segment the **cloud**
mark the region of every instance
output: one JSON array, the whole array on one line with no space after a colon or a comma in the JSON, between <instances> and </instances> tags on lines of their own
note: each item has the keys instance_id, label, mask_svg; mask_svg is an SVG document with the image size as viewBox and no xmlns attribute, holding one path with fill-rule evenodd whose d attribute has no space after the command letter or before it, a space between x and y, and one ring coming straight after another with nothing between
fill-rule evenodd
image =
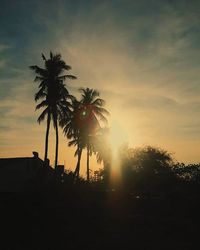
<instances>
[{"instance_id":1,"label":"cloud","mask_svg":"<svg viewBox=\"0 0 200 250\"><path fill-rule=\"evenodd\" d=\"M4 68L6 65L7 61L5 60L0 60L0 69Z\"/></svg>"},{"instance_id":2,"label":"cloud","mask_svg":"<svg viewBox=\"0 0 200 250\"><path fill-rule=\"evenodd\" d=\"M11 48L11 46L9 45L0 43L0 52L2 52L6 50Z\"/></svg>"},{"instance_id":3,"label":"cloud","mask_svg":"<svg viewBox=\"0 0 200 250\"><path fill-rule=\"evenodd\" d=\"M0 53L2 53L7 50L11 48L11 46L5 44L1 44L0 42ZM4 67L6 66L8 59L7 58L5 59L6 58L2 59L1 57L0 62L0 69L6 68Z\"/></svg>"},{"instance_id":4,"label":"cloud","mask_svg":"<svg viewBox=\"0 0 200 250\"><path fill-rule=\"evenodd\" d=\"M32 132L33 122L36 118L36 115L34 111L34 106L35 106L33 98L33 89L34 91L33 85L24 84L13 87L10 91L9 95L4 97L5 98L1 100L0 105L1 125L0 130L1 138L5 139L0 141L2 143L6 142L11 135L16 135L13 137L17 137L22 139L21 135L25 136L25 134L30 135L30 128Z\"/></svg>"},{"instance_id":5,"label":"cloud","mask_svg":"<svg viewBox=\"0 0 200 250\"><path fill-rule=\"evenodd\" d=\"M13 131L16 130L15 137L19 141L26 126L31 132L42 128L34 124L37 118L34 108L33 94L37 88L32 82L33 75L23 72L28 72L28 66L34 64L42 65L41 52L48 54L51 49L55 52L60 52L65 60L73 67L71 73L79 77L77 81L69 81L68 85L75 95L80 86L86 86L100 90L102 97L106 99L108 109L114 117L118 118L123 126L128 132L129 136L135 138L138 143L159 143L175 149L178 140L184 145L190 140L194 140L194 134L200 134L199 127L184 128L193 121L199 122L199 102L200 88L199 53L200 23L198 13L199 1L134 1L126 0L113 3L106 1L73 1L50 3L46 1L40 2L35 1L27 5L22 2L15 4L15 9L19 9L21 14L14 17L15 23L11 20L7 25L8 35L15 29L14 36L9 38L16 48L12 55L7 54L7 48L4 43L0 44L0 52L5 53L5 57L0 63L2 70L0 84L0 111L5 119L1 124L1 132L6 125ZM27 132L26 137L32 138ZM5 65L9 66L6 72ZM5 133L12 141L10 135ZM32 132L35 137L36 132Z\"/></svg>"},{"instance_id":6,"label":"cloud","mask_svg":"<svg viewBox=\"0 0 200 250\"><path fill-rule=\"evenodd\" d=\"M178 102L171 98L166 97L164 96L160 96L144 94L144 96L132 98L128 99L130 100L125 101L125 106L134 109L156 110L160 110L165 111L166 109L171 111L172 109L177 107L179 105Z\"/></svg>"}]
</instances>

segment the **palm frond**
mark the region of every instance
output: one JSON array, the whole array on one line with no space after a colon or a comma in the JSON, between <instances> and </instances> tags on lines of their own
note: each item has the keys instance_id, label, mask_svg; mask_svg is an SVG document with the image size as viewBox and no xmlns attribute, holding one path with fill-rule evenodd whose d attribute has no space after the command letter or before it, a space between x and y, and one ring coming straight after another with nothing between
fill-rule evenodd
<instances>
[{"instance_id":1,"label":"palm frond","mask_svg":"<svg viewBox=\"0 0 200 250\"><path fill-rule=\"evenodd\" d=\"M98 91L93 89L92 92L92 99L94 99L100 95Z\"/></svg>"},{"instance_id":2,"label":"palm frond","mask_svg":"<svg viewBox=\"0 0 200 250\"><path fill-rule=\"evenodd\" d=\"M107 118L101 113L99 112L100 113L96 112L95 111L95 115L104 123L107 124L108 122Z\"/></svg>"},{"instance_id":3,"label":"palm frond","mask_svg":"<svg viewBox=\"0 0 200 250\"><path fill-rule=\"evenodd\" d=\"M48 85L46 80L44 80L39 84L38 88L46 87L47 89L47 85Z\"/></svg>"},{"instance_id":4,"label":"palm frond","mask_svg":"<svg viewBox=\"0 0 200 250\"><path fill-rule=\"evenodd\" d=\"M61 80L63 80L63 81L67 79L71 79L72 80L77 79L77 77L73 75L64 75L57 77Z\"/></svg>"},{"instance_id":5,"label":"palm frond","mask_svg":"<svg viewBox=\"0 0 200 250\"><path fill-rule=\"evenodd\" d=\"M103 115L109 116L110 114L105 108L99 107L95 107L94 110L95 114L99 115L101 113Z\"/></svg>"},{"instance_id":6,"label":"palm frond","mask_svg":"<svg viewBox=\"0 0 200 250\"><path fill-rule=\"evenodd\" d=\"M50 52L50 58L52 61L53 58L53 54L51 50Z\"/></svg>"},{"instance_id":7,"label":"palm frond","mask_svg":"<svg viewBox=\"0 0 200 250\"><path fill-rule=\"evenodd\" d=\"M39 89L39 90L35 95L35 101L39 101L38 100L43 98L47 96L46 92L45 91L45 86L43 86L43 87Z\"/></svg>"},{"instance_id":8,"label":"palm frond","mask_svg":"<svg viewBox=\"0 0 200 250\"><path fill-rule=\"evenodd\" d=\"M35 73L41 76L46 76L47 75L47 71L45 69L41 68L36 65L32 66L29 66L30 69L34 71L35 71Z\"/></svg>"},{"instance_id":9,"label":"palm frond","mask_svg":"<svg viewBox=\"0 0 200 250\"><path fill-rule=\"evenodd\" d=\"M105 100L101 99L102 98L98 98L94 100L91 104L91 105L98 106L104 106L105 104Z\"/></svg>"},{"instance_id":10,"label":"palm frond","mask_svg":"<svg viewBox=\"0 0 200 250\"><path fill-rule=\"evenodd\" d=\"M35 109L37 110L43 107L47 107L48 105L48 104L47 100L43 100L42 102L35 106L37 107Z\"/></svg>"},{"instance_id":11,"label":"palm frond","mask_svg":"<svg viewBox=\"0 0 200 250\"><path fill-rule=\"evenodd\" d=\"M45 62L46 60L46 59L43 53L42 54L42 58Z\"/></svg>"},{"instance_id":12,"label":"palm frond","mask_svg":"<svg viewBox=\"0 0 200 250\"><path fill-rule=\"evenodd\" d=\"M73 146L77 146L78 144L78 140L76 139L72 139L74 140L69 141L68 144L69 147Z\"/></svg>"},{"instance_id":13,"label":"palm frond","mask_svg":"<svg viewBox=\"0 0 200 250\"><path fill-rule=\"evenodd\" d=\"M65 63L64 68L66 70L71 70L73 68L69 65L66 65Z\"/></svg>"},{"instance_id":14,"label":"palm frond","mask_svg":"<svg viewBox=\"0 0 200 250\"><path fill-rule=\"evenodd\" d=\"M38 76L36 76L34 80L34 82L40 82L44 81L44 77Z\"/></svg>"},{"instance_id":15,"label":"palm frond","mask_svg":"<svg viewBox=\"0 0 200 250\"><path fill-rule=\"evenodd\" d=\"M46 108L41 114L38 118L37 120L39 124L43 121L48 114L48 108Z\"/></svg>"}]
</instances>

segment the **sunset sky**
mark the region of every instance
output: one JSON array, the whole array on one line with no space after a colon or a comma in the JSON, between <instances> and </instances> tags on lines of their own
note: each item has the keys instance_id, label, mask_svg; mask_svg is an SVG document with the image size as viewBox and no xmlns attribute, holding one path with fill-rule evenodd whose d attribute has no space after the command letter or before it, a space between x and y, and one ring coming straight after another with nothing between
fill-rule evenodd
<instances>
[{"instance_id":1,"label":"sunset sky","mask_svg":"<svg viewBox=\"0 0 200 250\"><path fill-rule=\"evenodd\" d=\"M0 0L0 149L0 157L31 156L33 151L38 151L42 159L44 154L44 144L46 123L39 125L36 120L40 112L35 112L34 94L37 90L37 84L33 82L34 75L27 66L34 65L44 66L40 53L44 53L48 58L50 49L55 53L61 53L62 57L72 68L71 73L79 78L66 84L71 93L79 96L77 89L81 87L89 87L99 90L102 98L106 100L106 108L111 112L110 125L120 135L119 139L128 143L131 147L149 145L158 146L167 150L179 161L187 163L200 163L200 1L190 0L170 0L166 1L148 0L134 1L130 0L100 1L90 0L53 1L19 0L15 1L7 0ZM67 148L67 142L60 130L60 138L59 163L73 169L76 161L73 157L74 149ZM52 165L54 157L55 134L52 128L52 136L50 142L50 157ZM86 166L83 158L82 167L84 173ZM96 164L93 157L92 166Z\"/></svg>"}]
</instances>

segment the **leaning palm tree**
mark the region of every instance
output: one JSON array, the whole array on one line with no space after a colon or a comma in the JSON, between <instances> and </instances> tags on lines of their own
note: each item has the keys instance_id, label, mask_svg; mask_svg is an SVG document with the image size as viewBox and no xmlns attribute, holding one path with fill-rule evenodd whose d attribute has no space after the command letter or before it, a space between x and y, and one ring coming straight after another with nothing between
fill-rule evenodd
<instances>
[{"instance_id":1,"label":"leaning palm tree","mask_svg":"<svg viewBox=\"0 0 200 250\"><path fill-rule=\"evenodd\" d=\"M61 122L61 126L63 127L63 131L64 133L70 141L69 140L68 146L74 146L77 148L75 152L75 156L79 157L78 158L76 166L74 173L74 179L77 180L79 179L80 167L81 158L83 149L85 146L85 140L84 135L82 132L82 127L84 116L82 113L82 105L75 97L71 96L71 101L70 112L68 112L66 116L64 116Z\"/></svg>"},{"instance_id":2,"label":"leaning palm tree","mask_svg":"<svg viewBox=\"0 0 200 250\"><path fill-rule=\"evenodd\" d=\"M30 66L30 69L35 72L36 76L34 81L39 83L39 91L35 95L35 101L41 100L41 103L36 106L36 109L45 108L41 114L38 119L39 123L47 117L47 124L45 144L45 152L44 161L47 162L48 152L48 142L50 126L52 120L56 133L56 139L55 162L55 167L57 166L58 158L58 143L59 139L58 134L58 122L62 120L62 116L66 113L69 108L69 102L67 101L69 94L64 83L65 79L76 79L76 77L68 74L64 74L65 72L70 70L71 66L67 65L61 58L61 54L57 54L53 55L50 51L50 57L48 60L42 53L42 57L45 62L44 69L37 66Z\"/></svg>"},{"instance_id":3,"label":"leaning palm tree","mask_svg":"<svg viewBox=\"0 0 200 250\"><path fill-rule=\"evenodd\" d=\"M68 146L74 146L78 148L76 150L74 156L77 156L78 157L76 167L74 173L74 180L77 181L79 179L80 169L81 158L83 149L85 146L84 147L84 143L81 139L81 137L75 137L75 138L70 141L69 140Z\"/></svg>"},{"instance_id":4,"label":"leaning palm tree","mask_svg":"<svg viewBox=\"0 0 200 250\"><path fill-rule=\"evenodd\" d=\"M107 119L106 116L110 113L104 108L105 102L103 99L99 98L99 92L93 89L85 88L81 88L80 90L82 97L81 95L82 113L85 118L84 121L82 128L83 134L85 134L86 139L87 159L87 181L89 182L90 178L89 173L90 173L89 164L90 155L92 154L92 144L93 138L97 133L101 126L101 123L107 123Z\"/></svg>"}]
</instances>

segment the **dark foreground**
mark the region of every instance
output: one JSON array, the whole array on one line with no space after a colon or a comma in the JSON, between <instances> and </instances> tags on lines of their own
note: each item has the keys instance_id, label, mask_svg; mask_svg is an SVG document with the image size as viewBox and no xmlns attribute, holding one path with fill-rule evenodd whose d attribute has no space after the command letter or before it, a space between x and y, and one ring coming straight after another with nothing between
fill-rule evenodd
<instances>
[{"instance_id":1,"label":"dark foreground","mask_svg":"<svg viewBox=\"0 0 200 250\"><path fill-rule=\"evenodd\" d=\"M198 249L199 243L199 229L200 195L187 195L151 196L144 196L138 197L134 194L78 189L80 190L69 190L65 192L56 191L27 194L1 194L1 238L0 249L3 250L27 249L36 250L52 249L56 250L63 249L141 249L158 249L163 250L167 249L186 250Z\"/></svg>"}]
</instances>

